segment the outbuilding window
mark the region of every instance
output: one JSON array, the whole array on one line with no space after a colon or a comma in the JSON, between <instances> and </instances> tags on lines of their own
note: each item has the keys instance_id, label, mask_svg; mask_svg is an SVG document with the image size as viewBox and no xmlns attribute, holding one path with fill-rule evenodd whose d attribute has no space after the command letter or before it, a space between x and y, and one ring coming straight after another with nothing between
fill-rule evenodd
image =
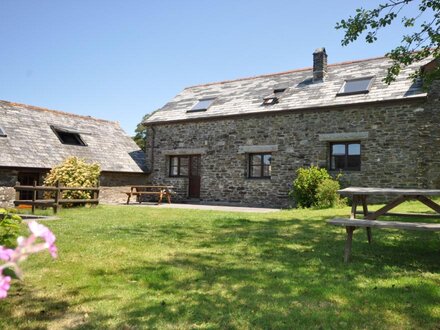
<instances>
[{"instance_id":1,"label":"outbuilding window","mask_svg":"<svg viewBox=\"0 0 440 330\"><path fill-rule=\"evenodd\" d=\"M59 139L61 143L69 145L84 146L86 146L86 144L82 139L80 135L80 132L72 128L56 126L51 126L52 129Z\"/></svg>"},{"instance_id":2,"label":"outbuilding window","mask_svg":"<svg viewBox=\"0 0 440 330\"><path fill-rule=\"evenodd\" d=\"M330 144L330 170L350 170L359 171L361 167L361 147L360 142L338 142Z\"/></svg>"},{"instance_id":3,"label":"outbuilding window","mask_svg":"<svg viewBox=\"0 0 440 330\"><path fill-rule=\"evenodd\" d=\"M249 171L248 178L271 178L271 165L272 155L269 153L259 153L257 154L249 154Z\"/></svg>"},{"instance_id":4,"label":"outbuilding window","mask_svg":"<svg viewBox=\"0 0 440 330\"><path fill-rule=\"evenodd\" d=\"M187 177L188 175L188 169L189 157L187 156L170 156L169 161L169 176L172 177Z\"/></svg>"}]
</instances>

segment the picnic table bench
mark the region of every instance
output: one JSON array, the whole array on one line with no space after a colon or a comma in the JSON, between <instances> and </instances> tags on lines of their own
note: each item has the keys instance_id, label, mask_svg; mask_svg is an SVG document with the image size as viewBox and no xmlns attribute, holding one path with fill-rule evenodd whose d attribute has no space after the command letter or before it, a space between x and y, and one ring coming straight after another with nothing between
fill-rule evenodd
<instances>
[{"instance_id":1,"label":"picnic table bench","mask_svg":"<svg viewBox=\"0 0 440 330\"><path fill-rule=\"evenodd\" d=\"M126 204L129 204L130 200L132 196L136 196L137 202L142 203L141 199L139 197L143 195L158 195L158 204L161 204L162 200L165 195L169 204L171 204L171 198L172 190L173 186L156 186L140 185L138 186L131 186L129 192L124 192L127 196L127 200Z\"/></svg>"},{"instance_id":2,"label":"picnic table bench","mask_svg":"<svg viewBox=\"0 0 440 330\"><path fill-rule=\"evenodd\" d=\"M406 230L440 231L440 223L403 222L395 221L382 221L376 220L381 216L391 216L426 217L440 217L440 206L429 197L434 196L440 196L440 190L426 189L405 189L383 188L350 187L338 191L342 196L352 196L352 207L350 219L346 218L337 218L327 221L328 224L345 227L347 234L344 255L344 261L348 262L350 259L352 243L352 238L354 230L358 228L366 228L368 241L370 244L372 239L371 228L390 228ZM389 211L408 200L418 200L436 212L435 214L417 213L390 213ZM384 195L398 196L377 211L373 212L368 212L367 196ZM357 205L362 204L364 219L356 219Z\"/></svg>"}]
</instances>

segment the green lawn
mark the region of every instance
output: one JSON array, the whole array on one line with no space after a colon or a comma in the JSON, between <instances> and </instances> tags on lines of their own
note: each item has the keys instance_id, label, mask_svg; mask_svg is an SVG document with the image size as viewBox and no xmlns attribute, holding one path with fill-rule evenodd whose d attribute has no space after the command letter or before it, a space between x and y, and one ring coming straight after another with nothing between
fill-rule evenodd
<instances>
[{"instance_id":1,"label":"green lawn","mask_svg":"<svg viewBox=\"0 0 440 330\"><path fill-rule=\"evenodd\" d=\"M100 206L95 209L62 210L61 220L43 222L57 234L59 258L53 262L48 254L35 255L23 264L26 280L14 283L8 299L0 301L0 329L18 329L73 328L82 329L142 329L146 328L175 329L341 329L347 328L440 329L440 233L385 230L373 230L373 244L368 246L365 231L355 231L351 265L343 264L344 228L326 225L324 220L337 216L347 216L350 209L310 210L292 210L266 214L236 213L114 206ZM423 208L414 203L407 203L403 208L414 210Z\"/></svg>"}]
</instances>

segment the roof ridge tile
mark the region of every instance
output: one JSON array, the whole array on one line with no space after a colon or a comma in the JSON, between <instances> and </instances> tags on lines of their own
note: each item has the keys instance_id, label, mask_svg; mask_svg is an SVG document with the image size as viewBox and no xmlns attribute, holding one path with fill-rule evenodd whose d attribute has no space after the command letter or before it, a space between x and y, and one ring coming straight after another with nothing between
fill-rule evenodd
<instances>
[{"instance_id":1,"label":"roof ridge tile","mask_svg":"<svg viewBox=\"0 0 440 330\"><path fill-rule=\"evenodd\" d=\"M22 103L13 102L4 100L0 100L0 105L4 105L3 104L11 106L23 107L29 110L39 111L44 112L49 112L60 115L91 120L109 123L111 123L119 126L119 122L118 121L114 121L102 119L97 118L90 116L75 114L63 111L50 109L42 107L35 106Z\"/></svg>"},{"instance_id":2,"label":"roof ridge tile","mask_svg":"<svg viewBox=\"0 0 440 330\"><path fill-rule=\"evenodd\" d=\"M253 76L234 79L220 81L201 84L189 86L183 90L194 88L222 84L240 81L275 76L293 73L305 71L314 69L311 67L305 67L303 68L296 69L284 71L274 73L264 74ZM363 59L347 61L333 63L328 65L328 67L333 67L343 65L355 64L358 63L387 58L387 56L377 56L379 57L374 57Z\"/></svg>"}]
</instances>

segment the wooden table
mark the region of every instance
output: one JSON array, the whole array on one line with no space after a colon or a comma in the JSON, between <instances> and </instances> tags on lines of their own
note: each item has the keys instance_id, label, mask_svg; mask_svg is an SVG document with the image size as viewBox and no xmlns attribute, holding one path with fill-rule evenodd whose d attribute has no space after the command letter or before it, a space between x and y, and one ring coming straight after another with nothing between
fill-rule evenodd
<instances>
[{"instance_id":1,"label":"wooden table","mask_svg":"<svg viewBox=\"0 0 440 330\"><path fill-rule=\"evenodd\" d=\"M440 196L440 190L428 189L410 189L388 188L349 187L338 191L339 195L350 197L352 198L351 220L356 218L358 204L362 206L362 212L361 212L366 220L375 220L384 215L423 217L440 217L440 205L433 201L431 197L436 196ZM408 200L417 200L424 204L436 212L435 214L417 213L390 213L389 211ZM368 212L368 207L367 198L370 196L392 196L396 197L378 210L373 212ZM370 227L367 227L367 231L368 241L371 242L371 231Z\"/></svg>"},{"instance_id":2,"label":"wooden table","mask_svg":"<svg viewBox=\"0 0 440 330\"><path fill-rule=\"evenodd\" d=\"M129 204L130 200L132 196L136 196L139 203L141 203L141 199L139 197L142 195L157 195L159 196L158 200L158 204L161 204L162 200L164 196L167 198L169 204L171 204L171 197L173 186L155 186L140 185L136 186L131 186L129 192L125 192L126 195L127 193L127 200L126 204Z\"/></svg>"},{"instance_id":3,"label":"wooden table","mask_svg":"<svg viewBox=\"0 0 440 330\"><path fill-rule=\"evenodd\" d=\"M352 244L353 233L356 228L366 228L367 232L368 242L371 243L371 227L380 228L387 228L409 230L436 231L440 231L440 223L403 222L395 221L384 221L376 220L381 216L387 215L400 216L423 217L440 217L440 205L435 202L430 198L433 196L440 196L440 190L424 189L410 189L378 188L350 187L337 191L343 196L347 196L352 198L352 206L350 219L338 218L328 220L327 223L332 225L345 227L347 234L344 255L344 261L348 262L350 259ZM390 213L389 211L408 200L417 200L434 210L435 214L419 213ZM367 200L368 196L377 196L382 195L394 196L394 199L389 202L378 210L373 212L369 212ZM357 209L357 205L362 205L362 211L364 219L356 219Z\"/></svg>"}]
</instances>

